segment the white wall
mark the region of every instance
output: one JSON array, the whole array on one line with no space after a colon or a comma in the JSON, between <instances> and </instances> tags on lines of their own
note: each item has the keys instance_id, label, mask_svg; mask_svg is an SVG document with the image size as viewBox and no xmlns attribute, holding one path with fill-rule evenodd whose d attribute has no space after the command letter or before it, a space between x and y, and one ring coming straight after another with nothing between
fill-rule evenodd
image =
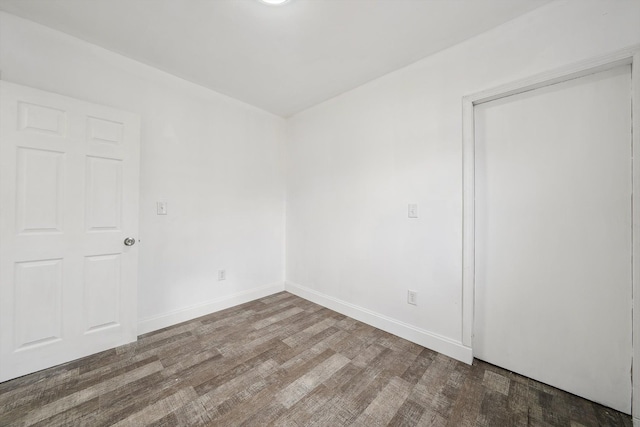
<instances>
[{"instance_id":1,"label":"white wall","mask_svg":"<svg viewBox=\"0 0 640 427\"><path fill-rule=\"evenodd\" d=\"M497 28L289 118L287 129L287 289L463 360L470 361L471 351L461 346L462 322L462 97L483 90L635 44L640 43L640 2L633 0L607 1L571 0L552 3ZM419 219L407 219L407 203L419 203ZM407 288L418 291L418 306L411 306L406 303Z\"/></svg>"},{"instance_id":2,"label":"white wall","mask_svg":"<svg viewBox=\"0 0 640 427\"><path fill-rule=\"evenodd\" d=\"M280 118L56 31L5 13L0 13L0 73L4 80L138 113L142 118L139 295L139 317L143 332L282 289L284 277L284 189L283 142L285 121ZM168 216L156 216L156 204L158 200L168 201ZM225 267L228 276L225 282L217 282L217 271Z\"/></svg>"},{"instance_id":3,"label":"white wall","mask_svg":"<svg viewBox=\"0 0 640 427\"><path fill-rule=\"evenodd\" d=\"M287 287L291 290L463 360L471 354L461 346L461 187L462 96L640 42L640 2L636 0L572 0L555 2L511 22L294 116L287 121L66 35L7 14L0 12L0 72L5 80L135 112L142 115L141 204L139 314L145 331L282 288L284 219L283 132L287 128ZM169 216L155 216L155 201L169 202ZM420 219L406 218L407 203L419 203ZM406 289L419 291L418 306L406 305ZM214 280L218 268L226 268L229 277L225 283Z\"/></svg>"}]
</instances>

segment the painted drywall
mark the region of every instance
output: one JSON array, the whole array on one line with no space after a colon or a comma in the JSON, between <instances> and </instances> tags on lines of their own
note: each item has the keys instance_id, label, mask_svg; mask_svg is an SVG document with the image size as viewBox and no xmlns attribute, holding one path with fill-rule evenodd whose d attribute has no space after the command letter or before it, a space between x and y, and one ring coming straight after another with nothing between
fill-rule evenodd
<instances>
[{"instance_id":1,"label":"painted drywall","mask_svg":"<svg viewBox=\"0 0 640 427\"><path fill-rule=\"evenodd\" d=\"M284 266L284 150L287 156L287 288L293 291L463 360L471 356L461 347L461 255L462 213L461 100L462 96L640 42L640 3L636 0L601 1L573 0L554 2L527 15L285 120L74 38L8 14L0 13L0 72L5 80L139 113L142 117L140 306L139 315L146 331L281 289ZM169 216L156 216L155 202L168 201ZM408 203L419 203L419 218L407 219ZM406 304L407 288L418 292L418 305ZM216 274L219 268L227 269L228 280L217 283ZM287 147L282 146L286 128Z\"/></svg>"},{"instance_id":2,"label":"painted drywall","mask_svg":"<svg viewBox=\"0 0 640 427\"><path fill-rule=\"evenodd\" d=\"M0 13L0 70L2 79L12 82L138 113L142 122L141 142L139 302L140 333L282 289L284 277L284 203L283 140L285 123L283 119L56 31L5 13ZM156 201L168 202L168 216L156 216ZM217 281L218 269L226 269L227 280Z\"/></svg>"},{"instance_id":3,"label":"painted drywall","mask_svg":"<svg viewBox=\"0 0 640 427\"><path fill-rule=\"evenodd\" d=\"M467 41L305 111L289 119L287 125L287 289L319 301L331 301L333 307L364 319L376 319L378 327L404 330L407 337L416 331L420 332L418 342L469 362L472 353L461 351L462 319L462 98L467 95L640 43L640 2L633 0L612 1L570 0L555 2ZM418 219L407 218L407 206L411 203L418 203ZM407 304L407 289L418 291L417 306Z\"/></svg>"}]
</instances>

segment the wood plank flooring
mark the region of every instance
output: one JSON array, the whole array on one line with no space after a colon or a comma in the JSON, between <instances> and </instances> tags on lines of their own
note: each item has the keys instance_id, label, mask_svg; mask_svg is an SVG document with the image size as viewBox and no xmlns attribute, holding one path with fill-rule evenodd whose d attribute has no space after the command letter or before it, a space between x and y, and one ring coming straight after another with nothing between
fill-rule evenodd
<instances>
[{"instance_id":1,"label":"wood plank flooring","mask_svg":"<svg viewBox=\"0 0 640 427\"><path fill-rule=\"evenodd\" d=\"M479 361L469 366L290 294L284 292L142 336L138 342L0 384L0 426L7 426L306 426L577 426L632 425L630 417L548 386Z\"/></svg>"}]
</instances>

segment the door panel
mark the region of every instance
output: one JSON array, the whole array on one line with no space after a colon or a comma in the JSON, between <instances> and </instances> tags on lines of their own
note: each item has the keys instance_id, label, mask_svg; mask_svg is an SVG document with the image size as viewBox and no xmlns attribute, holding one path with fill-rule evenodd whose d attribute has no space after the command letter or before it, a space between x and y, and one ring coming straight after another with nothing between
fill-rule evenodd
<instances>
[{"instance_id":1,"label":"door panel","mask_svg":"<svg viewBox=\"0 0 640 427\"><path fill-rule=\"evenodd\" d=\"M124 132L124 123L101 119L96 117L88 117L88 121L89 141L100 144L104 143L118 146L122 144Z\"/></svg>"},{"instance_id":2,"label":"door panel","mask_svg":"<svg viewBox=\"0 0 640 427\"><path fill-rule=\"evenodd\" d=\"M137 246L127 247L122 243L126 237L138 237L139 118L133 114L6 82L0 82L0 303L0 382L9 379L133 341L136 337Z\"/></svg>"},{"instance_id":3,"label":"door panel","mask_svg":"<svg viewBox=\"0 0 640 427\"><path fill-rule=\"evenodd\" d=\"M47 135L64 137L67 124L67 117L65 111L47 106L20 102L18 103L20 130L31 132L31 131Z\"/></svg>"},{"instance_id":4,"label":"door panel","mask_svg":"<svg viewBox=\"0 0 640 427\"><path fill-rule=\"evenodd\" d=\"M48 260L15 263L15 338L14 345L18 352L32 347L58 341L62 338L62 313L61 308L63 259Z\"/></svg>"},{"instance_id":5,"label":"door panel","mask_svg":"<svg viewBox=\"0 0 640 427\"><path fill-rule=\"evenodd\" d=\"M17 225L19 234L30 233L62 233L63 205L62 201L63 191L64 153L45 150L19 147L17 159Z\"/></svg>"},{"instance_id":6,"label":"door panel","mask_svg":"<svg viewBox=\"0 0 640 427\"><path fill-rule=\"evenodd\" d=\"M103 328L117 326L120 324L119 308L119 296L121 271L120 260L121 254L110 254L108 255L91 256L85 257L84 274L84 279L85 315L86 323L85 332L95 331Z\"/></svg>"},{"instance_id":7,"label":"door panel","mask_svg":"<svg viewBox=\"0 0 640 427\"><path fill-rule=\"evenodd\" d=\"M121 228L122 194L122 162L117 159L113 159L88 156L86 168L87 172L87 184L86 211L88 232L104 231L109 230L118 232Z\"/></svg>"},{"instance_id":8,"label":"door panel","mask_svg":"<svg viewBox=\"0 0 640 427\"><path fill-rule=\"evenodd\" d=\"M479 105L475 109L476 147L476 291L474 331L474 354L479 358L630 414L631 396L631 191L631 75L629 65Z\"/></svg>"}]
</instances>

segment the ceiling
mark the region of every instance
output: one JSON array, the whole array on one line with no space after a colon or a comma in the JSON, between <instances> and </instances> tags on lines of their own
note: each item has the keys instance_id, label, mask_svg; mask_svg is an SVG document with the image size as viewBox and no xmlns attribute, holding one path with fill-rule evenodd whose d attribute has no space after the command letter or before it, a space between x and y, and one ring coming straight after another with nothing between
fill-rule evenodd
<instances>
[{"instance_id":1,"label":"ceiling","mask_svg":"<svg viewBox=\"0 0 640 427\"><path fill-rule=\"evenodd\" d=\"M0 0L1 10L41 23L281 116L286 117L462 41L539 7L551 0L292 0L280 6L267 5L255 0Z\"/></svg>"}]
</instances>

